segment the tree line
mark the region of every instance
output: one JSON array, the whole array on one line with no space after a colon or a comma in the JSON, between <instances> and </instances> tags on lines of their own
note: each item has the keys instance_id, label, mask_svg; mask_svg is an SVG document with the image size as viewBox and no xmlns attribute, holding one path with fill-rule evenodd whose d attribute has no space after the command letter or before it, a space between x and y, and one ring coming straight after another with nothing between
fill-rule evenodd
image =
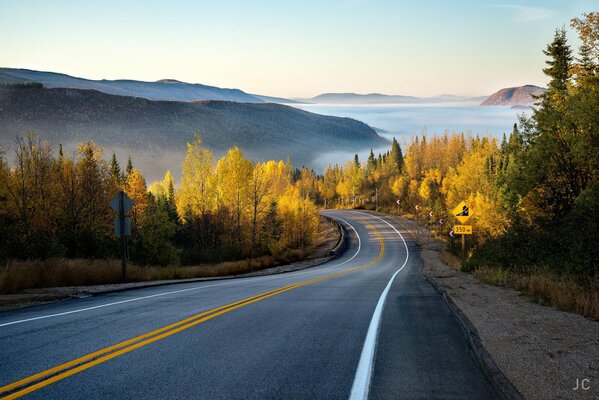
<instances>
[{"instance_id":1,"label":"tree line","mask_svg":"<svg viewBox=\"0 0 599 400\"><path fill-rule=\"evenodd\" d=\"M33 133L18 139L14 163L9 165L4 154L0 154L0 243L0 259L44 259L54 257L83 258L110 258L118 256L118 243L114 234L113 222L115 215L108 203L118 190L124 190L135 204L131 212L132 235L128 241L129 257L142 265L192 264L224 261L264 255L279 255L290 249L304 248L311 245L318 230L318 214L315 204L294 181L290 163L272 161L257 163L247 160L236 146L216 162L211 152L201 145L200 138L189 144L184 162L180 188L176 189L171 173L167 172L163 180L147 186L142 172L133 167L130 157L123 171L114 153L109 163L103 159L103 150L92 142L80 144L73 156L65 155L60 145L56 157L49 144Z\"/></svg>"}]
</instances>

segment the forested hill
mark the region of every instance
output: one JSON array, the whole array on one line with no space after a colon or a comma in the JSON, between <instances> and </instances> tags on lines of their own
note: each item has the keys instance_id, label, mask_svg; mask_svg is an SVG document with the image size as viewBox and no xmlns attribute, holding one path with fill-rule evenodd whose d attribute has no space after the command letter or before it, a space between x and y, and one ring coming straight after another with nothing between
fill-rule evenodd
<instances>
[{"instance_id":1,"label":"forested hill","mask_svg":"<svg viewBox=\"0 0 599 400\"><path fill-rule=\"evenodd\" d=\"M97 90L109 94L124 96L142 97L151 100L184 101L213 100L231 101L253 103L272 102L281 103L286 99L276 99L281 101L266 100L257 95L249 94L238 89L230 89L198 84L183 82L171 79L165 79L154 82L150 82L134 80L93 80L75 77L60 73L11 68L0 68L0 83L13 84L27 82L35 82L43 84L46 88L64 88Z\"/></svg>"},{"instance_id":2,"label":"forested hill","mask_svg":"<svg viewBox=\"0 0 599 400\"><path fill-rule=\"evenodd\" d=\"M178 170L184 155L186 143L191 141L195 134L200 134L205 145L218 155L235 145L239 146L248 157L258 160L290 158L295 166L310 165L311 161L328 151L357 151L366 147L379 147L388 143L366 124L352 119L324 116L277 104L251 104L219 101L185 102L151 101L140 98L110 95L92 90L30 88L5 86L0 88L0 143L6 149L13 147L17 136L33 130L56 146L60 143L71 149L79 142L91 139L109 151L116 150L119 157L126 157L130 153L149 178L161 177L165 169Z\"/></svg>"}]
</instances>

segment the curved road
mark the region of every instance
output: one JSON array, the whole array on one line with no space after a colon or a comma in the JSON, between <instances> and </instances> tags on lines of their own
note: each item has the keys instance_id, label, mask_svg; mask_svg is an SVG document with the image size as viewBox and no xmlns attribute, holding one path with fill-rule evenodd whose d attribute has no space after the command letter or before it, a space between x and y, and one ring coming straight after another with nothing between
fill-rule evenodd
<instances>
[{"instance_id":1,"label":"curved road","mask_svg":"<svg viewBox=\"0 0 599 400\"><path fill-rule=\"evenodd\" d=\"M286 274L173 285L125 291L0 313L0 398L105 399L403 399L492 399L498 397L470 354L461 329L441 297L421 275L419 251L400 228L382 216L353 211L330 210L324 213L345 225L350 237L349 245L342 257L316 267Z\"/></svg>"}]
</instances>

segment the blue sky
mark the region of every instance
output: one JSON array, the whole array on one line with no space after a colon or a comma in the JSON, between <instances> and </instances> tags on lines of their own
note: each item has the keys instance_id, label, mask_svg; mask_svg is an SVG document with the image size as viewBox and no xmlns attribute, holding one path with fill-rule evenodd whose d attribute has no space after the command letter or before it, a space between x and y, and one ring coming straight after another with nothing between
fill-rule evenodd
<instances>
[{"instance_id":1,"label":"blue sky","mask_svg":"<svg viewBox=\"0 0 599 400\"><path fill-rule=\"evenodd\" d=\"M545 58L542 52L556 28L568 23L571 18L597 9L596 1L579 0L507 1L442 0L434 1L323 0L317 1L258 0L250 1L63 1L0 0L0 66L55 71L88 78L156 80L170 78L225 87L236 87L249 92L288 97L308 97L324 92L375 92L424 96L446 93L462 95L485 95L503 87L529 83L542 85L547 82L541 71ZM571 33L571 43L577 45L575 34Z\"/></svg>"}]
</instances>

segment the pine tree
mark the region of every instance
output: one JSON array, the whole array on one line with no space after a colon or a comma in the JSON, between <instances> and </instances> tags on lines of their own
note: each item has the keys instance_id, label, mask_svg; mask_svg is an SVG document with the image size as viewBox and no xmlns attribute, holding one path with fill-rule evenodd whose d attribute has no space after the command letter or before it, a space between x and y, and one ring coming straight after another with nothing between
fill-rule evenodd
<instances>
[{"instance_id":1,"label":"pine tree","mask_svg":"<svg viewBox=\"0 0 599 400\"><path fill-rule=\"evenodd\" d=\"M548 85L548 92L566 92L569 75L569 71L572 61L572 53L567 41L565 28L562 28L555 31L553 42L549 44L543 54L551 58L545 62L549 66L542 71L551 78L551 80Z\"/></svg>"},{"instance_id":2,"label":"pine tree","mask_svg":"<svg viewBox=\"0 0 599 400\"><path fill-rule=\"evenodd\" d=\"M133 169L132 160L131 161L131 156L129 156L126 168L126 175L128 176L132 173Z\"/></svg>"},{"instance_id":3,"label":"pine tree","mask_svg":"<svg viewBox=\"0 0 599 400\"><path fill-rule=\"evenodd\" d=\"M110 167L110 171L112 178L115 183L121 183L123 179L119 164L117 159L116 156L115 152L113 152Z\"/></svg>"},{"instance_id":4,"label":"pine tree","mask_svg":"<svg viewBox=\"0 0 599 400\"><path fill-rule=\"evenodd\" d=\"M397 168L397 172L400 173L402 172L403 168L404 161L402 151L397 141L394 136L392 143L391 150L389 154L391 158L391 162L393 163L393 168Z\"/></svg>"},{"instance_id":5,"label":"pine tree","mask_svg":"<svg viewBox=\"0 0 599 400\"><path fill-rule=\"evenodd\" d=\"M372 147L369 156L367 160L367 169L369 173L372 173L377 167L377 161L374 155Z\"/></svg>"},{"instance_id":6,"label":"pine tree","mask_svg":"<svg viewBox=\"0 0 599 400\"><path fill-rule=\"evenodd\" d=\"M63 148L62 144L59 144L58 157L58 163L61 165L64 159L64 155Z\"/></svg>"},{"instance_id":7,"label":"pine tree","mask_svg":"<svg viewBox=\"0 0 599 400\"><path fill-rule=\"evenodd\" d=\"M359 158L357 152L354 157L354 162L357 167L360 167L360 163Z\"/></svg>"}]
</instances>

